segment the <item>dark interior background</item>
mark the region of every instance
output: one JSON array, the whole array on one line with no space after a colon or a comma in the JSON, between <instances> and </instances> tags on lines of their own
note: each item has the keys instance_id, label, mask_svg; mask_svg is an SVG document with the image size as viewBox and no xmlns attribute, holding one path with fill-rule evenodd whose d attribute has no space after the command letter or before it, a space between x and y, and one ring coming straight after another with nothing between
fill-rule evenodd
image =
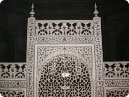
<instances>
[{"instance_id":1,"label":"dark interior background","mask_svg":"<svg viewBox=\"0 0 129 97\"><path fill-rule=\"evenodd\" d=\"M94 15L93 16L94 7L94 3L97 2L98 8L100 14L99 15L102 19L102 27L103 45L103 49L104 61L129 61L129 4L124 0L73 0L4 0L0 5L0 62L25 62L26 60L26 46L27 26L27 19L29 16L29 14L32 2L35 4L36 19L41 19L46 20L50 19L51 20L55 20L55 19L59 20L63 19L64 20L81 20L92 19Z\"/></svg>"}]
</instances>

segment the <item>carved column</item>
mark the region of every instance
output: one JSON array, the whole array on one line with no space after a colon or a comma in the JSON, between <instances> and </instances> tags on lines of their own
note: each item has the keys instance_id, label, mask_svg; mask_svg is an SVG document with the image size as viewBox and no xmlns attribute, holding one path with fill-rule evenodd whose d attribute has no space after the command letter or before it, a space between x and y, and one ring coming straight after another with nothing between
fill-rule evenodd
<instances>
[{"instance_id":1,"label":"carved column","mask_svg":"<svg viewBox=\"0 0 129 97\"><path fill-rule=\"evenodd\" d=\"M35 14L34 9L34 5L32 4L30 15L30 18L28 18L28 22L27 33L27 56L26 54L27 59L26 57L27 67L28 72L27 75L28 84L27 91L27 97L33 97L33 92L34 94L33 89L33 75L34 69L33 71L34 63L34 53L33 55L34 51L34 43L32 42L34 42L35 28L35 22L36 20L34 16Z\"/></svg>"},{"instance_id":2,"label":"carved column","mask_svg":"<svg viewBox=\"0 0 129 97\"><path fill-rule=\"evenodd\" d=\"M93 19L94 24L94 28L95 42L95 56L96 68L95 73L96 71L95 75L96 73L96 85L97 91L96 89L97 96L95 97L104 97L103 92L103 86L104 88L103 83L103 78L102 74L103 74L102 68L103 58L102 46L102 42L101 27L101 19L102 18L98 17L98 13L100 12L98 12L96 4L95 5L95 9L94 13L95 17Z\"/></svg>"}]
</instances>

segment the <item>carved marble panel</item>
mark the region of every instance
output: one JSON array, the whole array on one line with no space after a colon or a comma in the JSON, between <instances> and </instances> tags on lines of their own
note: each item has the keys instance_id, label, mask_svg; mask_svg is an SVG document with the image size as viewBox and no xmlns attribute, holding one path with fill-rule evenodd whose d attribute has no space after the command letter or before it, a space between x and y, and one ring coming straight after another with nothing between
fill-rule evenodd
<instances>
[{"instance_id":1,"label":"carved marble panel","mask_svg":"<svg viewBox=\"0 0 129 97\"><path fill-rule=\"evenodd\" d=\"M119 88L115 87L110 87L112 88L106 88L105 91L105 97L126 97L129 93L129 88L125 88L123 87Z\"/></svg>"},{"instance_id":2,"label":"carved marble panel","mask_svg":"<svg viewBox=\"0 0 129 97\"><path fill-rule=\"evenodd\" d=\"M24 63L0 63L0 80L26 80L26 64Z\"/></svg>"},{"instance_id":3,"label":"carved marble panel","mask_svg":"<svg viewBox=\"0 0 129 97\"><path fill-rule=\"evenodd\" d=\"M104 79L129 79L129 63L125 62L104 62Z\"/></svg>"},{"instance_id":4,"label":"carved marble panel","mask_svg":"<svg viewBox=\"0 0 129 97\"><path fill-rule=\"evenodd\" d=\"M92 21L88 20L82 20L84 21L78 20L80 21L76 20L61 20L63 21L57 20L46 20L48 21L44 20L36 20L36 33L34 34L41 36L63 36L61 35L65 36L69 36L73 35L71 36L75 35L74 36L78 35L93 36L93 21L91 20Z\"/></svg>"},{"instance_id":5,"label":"carved marble panel","mask_svg":"<svg viewBox=\"0 0 129 97\"><path fill-rule=\"evenodd\" d=\"M87 97L90 97L94 95L94 92L95 86L91 83L95 82L95 78L93 81L93 77L95 76L94 72L93 67L95 67L94 58L94 46L91 44L50 44L36 44L35 47L35 64L37 64L35 67L35 96L39 95L40 96L55 96L55 97L67 95L65 96L75 97L76 96L82 97L85 95L87 95ZM65 81L61 75L61 74L67 72L71 74L71 77L68 78L67 77ZM63 84L69 85L69 89L65 91L63 90L65 89L60 89L65 85ZM66 93L66 94L63 93L67 92ZM66 83L64 82L67 81ZM92 93L91 91L92 89Z\"/></svg>"},{"instance_id":6,"label":"carved marble panel","mask_svg":"<svg viewBox=\"0 0 129 97\"><path fill-rule=\"evenodd\" d=\"M3 88L1 89L0 90L0 94L4 97L26 97L26 89L24 88L18 89L20 88Z\"/></svg>"}]
</instances>

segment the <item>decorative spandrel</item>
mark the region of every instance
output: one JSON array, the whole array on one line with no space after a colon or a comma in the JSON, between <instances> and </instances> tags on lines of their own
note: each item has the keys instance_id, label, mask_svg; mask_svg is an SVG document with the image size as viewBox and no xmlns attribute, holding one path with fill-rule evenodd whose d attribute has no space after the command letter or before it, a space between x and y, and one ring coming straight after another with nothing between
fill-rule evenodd
<instances>
[{"instance_id":1,"label":"decorative spandrel","mask_svg":"<svg viewBox=\"0 0 129 97\"><path fill-rule=\"evenodd\" d=\"M91 83L90 76L87 69L87 65L81 60L73 56L74 57L67 55L59 55L57 56L56 56L52 59L47 62L47 63L43 65L39 81L38 86L38 96L41 97L91 97Z\"/></svg>"}]
</instances>

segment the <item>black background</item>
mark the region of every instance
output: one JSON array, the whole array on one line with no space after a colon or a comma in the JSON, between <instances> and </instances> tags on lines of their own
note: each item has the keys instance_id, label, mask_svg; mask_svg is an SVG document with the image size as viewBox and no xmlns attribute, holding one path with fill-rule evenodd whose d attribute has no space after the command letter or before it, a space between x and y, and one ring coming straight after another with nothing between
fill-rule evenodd
<instances>
[{"instance_id":1,"label":"black background","mask_svg":"<svg viewBox=\"0 0 129 97\"><path fill-rule=\"evenodd\" d=\"M83 20L92 19L94 15L93 13L94 11L94 3L96 2L98 6L99 14L99 15L102 19L102 28L103 48L103 53L104 61L129 61L129 4L124 0L72 0L4 0L0 5L0 62L25 62L26 60L26 50L27 22L27 18L29 17L29 13L31 8L32 1L35 5L36 19L49 20Z\"/></svg>"}]
</instances>

